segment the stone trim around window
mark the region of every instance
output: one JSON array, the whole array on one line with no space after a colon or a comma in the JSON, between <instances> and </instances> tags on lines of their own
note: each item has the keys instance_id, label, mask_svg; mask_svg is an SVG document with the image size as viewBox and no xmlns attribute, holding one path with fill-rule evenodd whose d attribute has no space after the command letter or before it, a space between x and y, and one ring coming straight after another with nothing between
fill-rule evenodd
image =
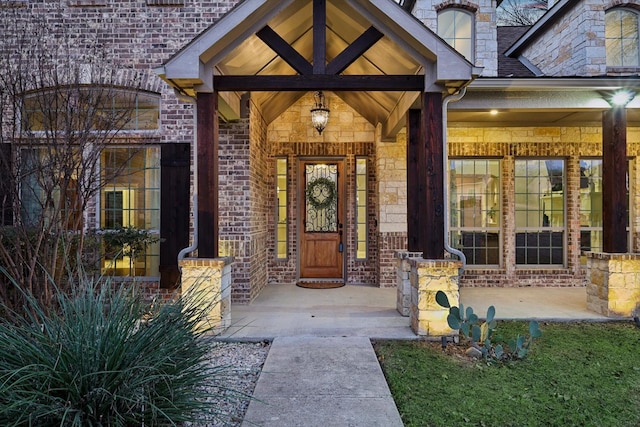
<instances>
[{"instance_id":1,"label":"stone trim around window","mask_svg":"<svg viewBox=\"0 0 640 427\"><path fill-rule=\"evenodd\" d=\"M435 6L435 9L438 13L446 9L455 8L465 10L474 14L479 10L478 5L466 0L446 0L440 4Z\"/></svg>"}]
</instances>

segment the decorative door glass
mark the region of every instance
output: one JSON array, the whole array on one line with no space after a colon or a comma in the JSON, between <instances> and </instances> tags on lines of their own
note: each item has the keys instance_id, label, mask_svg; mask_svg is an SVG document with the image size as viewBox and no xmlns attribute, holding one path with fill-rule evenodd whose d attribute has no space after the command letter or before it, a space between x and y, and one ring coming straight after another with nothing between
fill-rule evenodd
<instances>
[{"instance_id":1,"label":"decorative door glass","mask_svg":"<svg viewBox=\"0 0 640 427\"><path fill-rule=\"evenodd\" d=\"M338 191L337 187L338 175L338 164L326 164L305 164L305 232L325 232L334 233L338 231L338 222L337 218L338 204Z\"/></svg>"}]
</instances>

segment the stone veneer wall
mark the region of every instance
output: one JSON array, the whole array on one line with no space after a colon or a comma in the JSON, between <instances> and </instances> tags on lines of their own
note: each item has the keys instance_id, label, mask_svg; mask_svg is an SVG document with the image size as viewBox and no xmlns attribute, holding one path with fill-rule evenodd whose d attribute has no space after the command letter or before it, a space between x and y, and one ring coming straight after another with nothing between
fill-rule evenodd
<instances>
[{"instance_id":1,"label":"stone veneer wall","mask_svg":"<svg viewBox=\"0 0 640 427\"><path fill-rule=\"evenodd\" d=\"M580 227L579 209L580 157L602 157L602 138L601 127L558 127L534 128L514 127L510 128L449 128L448 135L450 157L471 158L475 157L498 158L502 159L502 209L501 224L502 265L498 268L475 268L469 266L461 278L461 286L583 286L585 282L585 271L580 259L581 254L579 249ZM567 232L566 267L548 269L515 267L515 206L514 161L519 158L548 157L565 158L567 193L566 228ZM628 128L628 154L632 159L630 163L631 189L631 212L640 212L639 177L633 172L638 166L637 156L640 149L640 128ZM638 251L639 233L634 231L631 241L631 251ZM637 230L640 225L640 217L632 215L631 224L633 230Z\"/></svg>"},{"instance_id":2,"label":"stone veneer wall","mask_svg":"<svg viewBox=\"0 0 640 427\"><path fill-rule=\"evenodd\" d=\"M627 317L640 316L640 254L626 254L588 253L587 258L587 270L588 274L587 293L587 308L608 317Z\"/></svg>"},{"instance_id":3,"label":"stone veneer wall","mask_svg":"<svg viewBox=\"0 0 640 427\"><path fill-rule=\"evenodd\" d=\"M313 94L308 93L268 126L269 165L264 176L268 176L268 213L267 217L268 231L268 282L273 283L295 283L298 277L297 227L300 211L297 189L299 176L298 160L302 158L325 157L345 158L346 188L346 223L344 227L346 260L347 283L373 285L378 284L377 273L378 237L376 231L375 210L378 198L375 184L376 174L375 128L332 93L325 93L331 111L328 125L321 135L311 126L310 111L313 105ZM368 157L368 237L369 251L367 260L355 259L355 179L355 159L359 156ZM286 157L288 161L288 259L275 259L275 220L274 216L276 199L275 194L275 161L276 157Z\"/></svg>"},{"instance_id":4,"label":"stone veneer wall","mask_svg":"<svg viewBox=\"0 0 640 427\"><path fill-rule=\"evenodd\" d=\"M410 266L411 301L409 314L411 327L416 335L434 337L454 335L458 333L448 326L447 317L450 311L436 303L436 295L438 291L443 291L447 296L451 306L459 306L459 272L462 265L461 261L433 260L425 260L421 258L410 258L405 259Z\"/></svg>"},{"instance_id":5,"label":"stone veneer wall","mask_svg":"<svg viewBox=\"0 0 640 427\"><path fill-rule=\"evenodd\" d=\"M231 265L234 259L228 258L206 259L197 259L193 258L180 261L182 272L181 291L184 296L190 294L202 303L208 310L204 327L211 328L211 333L215 334L223 331L231 325Z\"/></svg>"},{"instance_id":6,"label":"stone veneer wall","mask_svg":"<svg viewBox=\"0 0 640 427\"><path fill-rule=\"evenodd\" d=\"M482 77L492 77L497 76L497 20L494 0L417 0L412 13L429 28L437 34L437 12L448 7L457 7L472 12L474 16L475 24L475 58L470 62L479 67L483 67Z\"/></svg>"},{"instance_id":7,"label":"stone veneer wall","mask_svg":"<svg viewBox=\"0 0 640 427\"><path fill-rule=\"evenodd\" d=\"M601 76L607 74L605 42L605 6L603 0L583 0L575 1L573 7L560 19L551 25L550 29L542 36L538 38L532 46L527 48L522 52L523 56L538 67L544 75L557 77L568 76Z\"/></svg>"},{"instance_id":8,"label":"stone veneer wall","mask_svg":"<svg viewBox=\"0 0 640 427\"><path fill-rule=\"evenodd\" d=\"M396 287L396 252L407 250L407 179L406 152L406 131L401 131L394 142L377 141L377 159L379 203L378 212L379 223L378 228L379 253L378 274L380 287Z\"/></svg>"}]
</instances>

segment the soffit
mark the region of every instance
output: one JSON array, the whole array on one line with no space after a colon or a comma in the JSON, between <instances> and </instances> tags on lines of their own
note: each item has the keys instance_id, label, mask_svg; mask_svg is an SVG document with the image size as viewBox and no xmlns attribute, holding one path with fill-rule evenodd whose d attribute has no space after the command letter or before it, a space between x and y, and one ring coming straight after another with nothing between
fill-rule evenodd
<instances>
[{"instance_id":1,"label":"soffit","mask_svg":"<svg viewBox=\"0 0 640 427\"><path fill-rule=\"evenodd\" d=\"M640 80L633 78L608 78L578 78L478 79L469 86L463 100L449 104L448 125L452 127L487 127L526 126L548 127L565 126L591 126L600 127L602 123L602 113L611 108L606 100L607 96L622 89L640 93ZM627 106L627 122L630 127L640 126L640 97L636 96ZM490 114L491 110L495 110L498 114Z\"/></svg>"}]
</instances>

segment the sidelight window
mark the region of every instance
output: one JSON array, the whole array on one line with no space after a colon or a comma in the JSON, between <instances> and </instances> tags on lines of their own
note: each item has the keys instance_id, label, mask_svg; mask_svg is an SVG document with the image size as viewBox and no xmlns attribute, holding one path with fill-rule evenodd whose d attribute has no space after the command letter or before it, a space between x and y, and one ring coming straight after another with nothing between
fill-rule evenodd
<instances>
[{"instance_id":1,"label":"sidelight window","mask_svg":"<svg viewBox=\"0 0 640 427\"><path fill-rule=\"evenodd\" d=\"M287 203L288 195L287 188L287 158L276 158L276 215L275 219L276 227L276 258L285 260L288 256L288 232Z\"/></svg>"},{"instance_id":2,"label":"sidelight window","mask_svg":"<svg viewBox=\"0 0 640 427\"><path fill-rule=\"evenodd\" d=\"M355 188L356 194L356 259L367 259L367 245L368 247L367 229L367 158L361 157L363 158L356 158L356 184Z\"/></svg>"}]
</instances>

